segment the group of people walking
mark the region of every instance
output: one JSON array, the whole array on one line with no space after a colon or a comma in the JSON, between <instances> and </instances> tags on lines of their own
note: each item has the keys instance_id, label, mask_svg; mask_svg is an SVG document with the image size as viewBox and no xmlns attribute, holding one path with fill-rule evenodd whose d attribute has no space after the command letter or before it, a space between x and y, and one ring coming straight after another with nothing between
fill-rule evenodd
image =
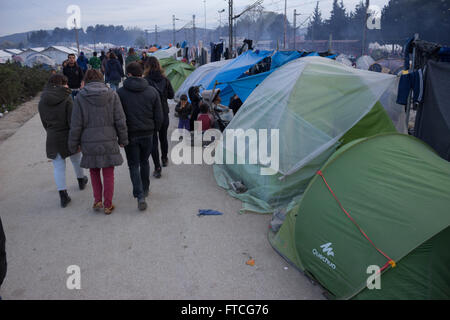
<instances>
[{"instance_id":1,"label":"group of people walking","mask_svg":"<svg viewBox=\"0 0 450 320\"><path fill-rule=\"evenodd\" d=\"M139 210L146 210L150 184L150 170L149 157L152 156L155 168L153 175L157 178L161 177L162 167L168 166L168 145L167 132L169 125L169 109L167 99L173 99L174 92L169 80L165 76L156 57L147 57L144 63L132 60L126 67L126 79L121 88L106 85L104 76L111 75L112 63L115 53L110 51L105 75L97 68L90 68L84 73L80 72L74 58L70 56L62 74L52 75L41 97L39 105L39 112L43 126L47 133L46 150L48 158L52 159L54 170L54 177L60 197L61 206L66 207L71 200L67 192L66 181L66 158L70 159L75 172L80 190L84 190L88 182L84 169L89 170L92 185L94 201L93 210L103 210L105 214L111 214L115 207L113 203L114 187L114 168L123 164L120 148L124 148L127 160L133 192L133 196L137 199ZM80 83L77 94L73 94L75 83ZM161 158L159 152L161 146Z\"/></svg>"}]
</instances>

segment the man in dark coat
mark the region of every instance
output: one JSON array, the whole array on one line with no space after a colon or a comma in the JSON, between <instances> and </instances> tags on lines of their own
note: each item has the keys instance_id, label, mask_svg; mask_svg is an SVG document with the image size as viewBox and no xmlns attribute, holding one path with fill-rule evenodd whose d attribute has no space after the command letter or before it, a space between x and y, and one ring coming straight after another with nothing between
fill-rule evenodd
<instances>
[{"instance_id":1,"label":"man in dark coat","mask_svg":"<svg viewBox=\"0 0 450 320\"><path fill-rule=\"evenodd\" d=\"M80 190L83 190L88 180L80 166L81 154L77 152L73 153L69 151L68 142L73 102L70 96L71 92L67 85L68 81L66 77L59 74L51 76L46 87L41 96L38 109L42 124L47 133L46 144L46 149L47 157L52 160L54 168L54 177L60 197L62 207L65 208L71 200L67 193L66 182L66 170L65 159L70 157L75 173L77 177Z\"/></svg>"},{"instance_id":2,"label":"man in dark coat","mask_svg":"<svg viewBox=\"0 0 450 320\"><path fill-rule=\"evenodd\" d=\"M76 63L76 58L74 54L69 54L68 56L68 60L66 60L63 64L63 73L68 79L68 85L69 87L72 91L72 97L74 98L75 97L82 86L83 85L82 80L83 82L84 73L80 66Z\"/></svg>"},{"instance_id":3,"label":"man in dark coat","mask_svg":"<svg viewBox=\"0 0 450 320\"><path fill-rule=\"evenodd\" d=\"M192 113L190 119L190 131L194 131L194 123L197 119L198 116L200 112L200 102L202 99L199 92L199 87L197 86L193 86L189 88L188 93L192 106Z\"/></svg>"},{"instance_id":4,"label":"man in dark coat","mask_svg":"<svg viewBox=\"0 0 450 320\"><path fill-rule=\"evenodd\" d=\"M146 65L146 71L145 78L149 83L153 87L159 92L160 96L164 119L160 130L155 134L153 143L154 147L152 154L153 161L155 165L155 170L154 175L157 179L161 177L161 166L159 158L158 137L161 147L161 153L162 166L165 167L168 165L168 142L167 133L169 125L169 108L167 99L174 99L174 90L169 80L164 75L158 59L152 56L148 58Z\"/></svg>"},{"instance_id":5,"label":"man in dark coat","mask_svg":"<svg viewBox=\"0 0 450 320\"><path fill-rule=\"evenodd\" d=\"M133 62L128 65L126 70L128 77L124 82L123 87L118 90L118 94L120 98L126 117L128 132L129 143L125 148L131 179L133 186L133 195L138 201L138 209L142 211L148 207L145 199L148 195L150 183L150 171L149 158L152 152L153 146L153 134L160 129L163 118L162 109L159 94L142 76L143 70L139 62Z\"/></svg>"},{"instance_id":6,"label":"man in dark coat","mask_svg":"<svg viewBox=\"0 0 450 320\"><path fill-rule=\"evenodd\" d=\"M123 68L120 63L117 59L117 57L114 52L111 52L110 55L109 59L106 64L106 71L105 76L108 82L113 90L117 91L118 88L121 81L124 76Z\"/></svg>"}]
</instances>

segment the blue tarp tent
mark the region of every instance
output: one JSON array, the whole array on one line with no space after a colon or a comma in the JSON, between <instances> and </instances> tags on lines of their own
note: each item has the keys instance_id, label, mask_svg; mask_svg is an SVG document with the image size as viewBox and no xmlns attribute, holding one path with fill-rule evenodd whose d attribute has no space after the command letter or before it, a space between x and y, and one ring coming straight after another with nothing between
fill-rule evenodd
<instances>
[{"instance_id":1,"label":"blue tarp tent","mask_svg":"<svg viewBox=\"0 0 450 320\"><path fill-rule=\"evenodd\" d=\"M243 76L245 72L249 70L253 66L265 58L270 56L274 51L247 51L236 58L231 62L218 69L214 70L209 73L198 82L198 85L202 85L203 88L209 90L213 89L214 85L217 80L220 84L215 89L221 89L222 104L227 105L233 93L232 88L226 83L235 80Z\"/></svg>"},{"instance_id":2,"label":"blue tarp tent","mask_svg":"<svg viewBox=\"0 0 450 320\"><path fill-rule=\"evenodd\" d=\"M271 69L272 70L277 68L287 63L288 62L301 57L302 53L298 51L278 51L272 56Z\"/></svg>"},{"instance_id":3,"label":"blue tarp tent","mask_svg":"<svg viewBox=\"0 0 450 320\"><path fill-rule=\"evenodd\" d=\"M270 70L270 71L239 79L227 83L230 85L230 86L234 93L238 95L242 102L244 102L252 92L267 76L271 74L275 70Z\"/></svg>"}]
</instances>

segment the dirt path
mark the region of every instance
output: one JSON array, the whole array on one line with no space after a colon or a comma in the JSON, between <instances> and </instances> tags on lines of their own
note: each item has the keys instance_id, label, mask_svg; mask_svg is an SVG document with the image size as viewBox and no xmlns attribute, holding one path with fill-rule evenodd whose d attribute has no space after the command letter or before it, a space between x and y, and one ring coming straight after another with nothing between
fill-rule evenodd
<instances>
[{"instance_id":1,"label":"dirt path","mask_svg":"<svg viewBox=\"0 0 450 320\"><path fill-rule=\"evenodd\" d=\"M4 117L0 119L0 144L11 136L25 123L35 115L38 111L38 105L40 98L40 93L35 98L21 105L16 109L4 115Z\"/></svg>"}]
</instances>

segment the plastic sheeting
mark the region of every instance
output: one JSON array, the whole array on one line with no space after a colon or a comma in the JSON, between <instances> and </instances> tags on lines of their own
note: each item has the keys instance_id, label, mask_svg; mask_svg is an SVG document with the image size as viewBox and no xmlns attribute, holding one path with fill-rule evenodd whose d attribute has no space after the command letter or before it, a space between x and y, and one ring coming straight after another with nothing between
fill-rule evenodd
<instances>
[{"instance_id":1,"label":"plastic sheeting","mask_svg":"<svg viewBox=\"0 0 450 320\"><path fill-rule=\"evenodd\" d=\"M33 67L35 65L47 65L52 67L56 65L56 62L47 56L42 54L36 53L37 54L33 54L28 57L25 62L25 65L29 67Z\"/></svg>"},{"instance_id":2,"label":"plastic sheeting","mask_svg":"<svg viewBox=\"0 0 450 320\"><path fill-rule=\"evenodd\" d=\"M320 57L305 57L291 62L277 69L264 80L249 96L226 129L267 129L268 154L271 154L271 137L269 132L274 129L278 129L279 165L274 175L261 175L261 168L268 169L258 161L255 165L248 162L249 145L248 138L244 146L246 154L245 164L218 164L213 167L217 183L231 194L244 202L243 211L272 212L274 208L284 207L297 197L301 197L311 178L320 167L339 146L344 136L354 128L358 128L358 134L353 134L352 138L371 136L375 132L364 132L364 128L371 128L370 123L381 119L384 123L376 133L385 132L396 132L388 116L380 117L380 111L374 112L374 107L382 95L395 82L395 76L360 70L345 66L333 60ZM236 195L229 187L229 183L237 179L242 181L248 189L247 193ZM218 150L222 150L223 160L229 155L237 159L236 151L226 146L226 138L219 141ZM379 106L378 110L385 111Z\"/></svg>"},{"instance_id":3,"label":"plastic sheeting","mask_svg":"<svg viewBox=\"0 0 450 320\"><path fill-rule=\"evenodd\" d=\"M388 87L392 85L395 80L394 76L349 68L330 59L318 57L306 57L291 62L276 70L263 81L253 92L241 108L240 116L233 119L227 128L258 129L279 129L280 133L280 160L279 172L285 175L290 175L337 142L354 125L368 113Z\"/></svg>"},{"instance_id":4,"label":"plastic sheeting","mask_svg":"<svg viewBox=\"0 0 450 320\"><path fill-rule=\"evenodd\" d=\"M176 58L177 52L182 49L180 49L175 47L171 47L171 48L164 50L159 50L153 53L150 54L153 56L154 56L159 59L167 58L172 57Z\"/></svg>"},{"instance_id":5,"label":"plastic sheeting","mask_svg":"<svg viewBox=\"0 0 450 320\"><path fill-rule=\"evenodd\" d=\"M191 86L198 85L199 81L212 71L219 69L234 60L223 60L203 65L199 67L186 78L186 79L176 92L175 95L175 100L179 100L179 97L183 94L188 95L188 91Z\"/></svg>"},{"instance_id":6,"label":"plastic sheeting","mask_svg":"<svg viewBox=\"0 0 450 320\"><path fill-rule=\"evenodd\" d=\"M291 61L301 57L302 53L301 53L297 51L277 51L271 58L271 70L275 69Z\"/></svg>"},{"instance_id":7,"label":"plastic sheeting","mask_svg":"<svg viewBox=\"0 0 450 320\"><path fill-rule=\"evenodd\" d=\"M365 70L369 70L369 68L375 61L372 57L365 55L360 57L356 60L356 66L358 69Z\"/></svg>"}]
</instances>

